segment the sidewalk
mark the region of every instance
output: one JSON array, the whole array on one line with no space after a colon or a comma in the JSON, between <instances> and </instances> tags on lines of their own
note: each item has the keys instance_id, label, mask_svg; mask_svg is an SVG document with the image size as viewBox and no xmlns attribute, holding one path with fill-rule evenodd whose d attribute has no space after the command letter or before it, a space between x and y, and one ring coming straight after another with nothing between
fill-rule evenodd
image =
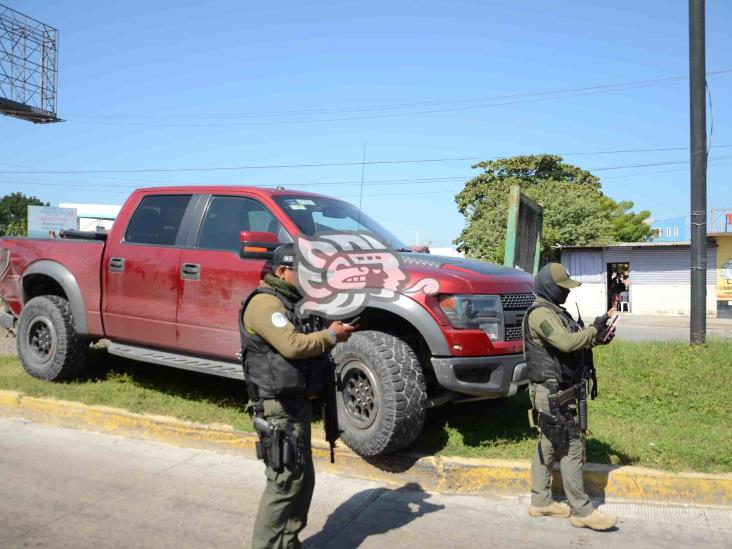
<instances>
[{"instance_id":1,"label":"sidewalk","mask_svg":"<svg viewBox=\"0 0 732 549\"><path fill-rule=\"evenodd\" d=\"M530 487L530 463L526 461L429 456L401 453L365 460L340 443L336 449L336 463L329 464L329 450L316 429L313 441L313 457L320 469L337 474L371 480L386 484L419 483L425 490L458 494L507 495L528 494ZM87 405L77 402L31 397L12 391L0 391L0 415L20 417L48 424L79 429L88 429L127 437L151 439L185 446L233 452L252 457L256 438L253 434L237 431L228 426L195 424L169 417L137 414L111 407ZM632 466L617 466L589 463L584 468L585 487L590 496L611 500L721 506L732 506L732 474L709 474L689 472L673 473ZM553 491L561 493L561 480L556 467Z\"/></svg>"},{"instance_id":2,"label":"sidewalk","mask_svg":"<svg viewBox=\"0 0 732 549\"><path fill-rule=\"evenodd\" d=\"M9 548L42 547L230 548L248 547L256 509L265 479L261 462L243 456L47 426L18 419L0 418L0 471L0 494L0 546ZM527 497L449 495L432 492L423 485L399 479L392 485L328 474L318 465L315 493L307 527L301 537L304 548L425 548L527 547L558 548L583 547L605 549L687 547L729 548L732 537L732 509L594 502L603 510L619 515L618 529L604 533L571 527L567 519L529 518Z\"/></svg>"}]
</instances>

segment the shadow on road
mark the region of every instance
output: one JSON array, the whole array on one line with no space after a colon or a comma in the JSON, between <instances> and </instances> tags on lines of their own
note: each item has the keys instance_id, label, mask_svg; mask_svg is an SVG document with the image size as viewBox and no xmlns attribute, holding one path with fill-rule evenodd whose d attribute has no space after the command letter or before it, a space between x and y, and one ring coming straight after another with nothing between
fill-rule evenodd
<instances>
[{"instance_id":1,"label":"shadow on road","mask_svg":"<svg viewBox=\"0 0 732 549\"><path fill-rule=\"evenodd\" d=\"M328 548L351 549L359 547L368 537L378 535L399 528L424 515L444 509L444 505L434 504L425 501L431 497L418 483L409 483L397 489L378 488L365 490L353 495L330 514L322 530L304 541L302 546L314 549Z\"/></svg>"}]
</instances>

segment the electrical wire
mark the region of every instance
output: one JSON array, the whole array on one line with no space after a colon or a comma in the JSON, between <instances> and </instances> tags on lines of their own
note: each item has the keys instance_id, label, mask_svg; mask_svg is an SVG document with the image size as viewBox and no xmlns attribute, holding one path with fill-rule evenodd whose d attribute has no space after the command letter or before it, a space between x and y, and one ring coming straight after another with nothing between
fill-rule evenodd
<instances>
[{"instance_id":1,"label":"electrical wire","mask_svg":"<svg viewBox=\"0 0 732 549\"><path fill-rule=\"evenodd\" d=\"M208 172L213 171L261 170L270 169L295 169L325 167L337 167L373 165L413 164L428 163L461 162L480 160L494 160L517 155L504 155L491 157L477 156L469 156L429 159L410 159L378 160L363 162L329 162L315 163L227 166L201 167L118 169L96 170L0 170L0 175L25 175L32 174L55 175L142 173ZM660 152L682 150L688 150L688 147L663 147L659 148L648 148L560 153L548 153L564 157L570 156L617 154L648 152ZM732 145L714 145L715 148L728 148ZM620 169L618 168L596 168L600 169Z\"/></svg>"}]
</instances>

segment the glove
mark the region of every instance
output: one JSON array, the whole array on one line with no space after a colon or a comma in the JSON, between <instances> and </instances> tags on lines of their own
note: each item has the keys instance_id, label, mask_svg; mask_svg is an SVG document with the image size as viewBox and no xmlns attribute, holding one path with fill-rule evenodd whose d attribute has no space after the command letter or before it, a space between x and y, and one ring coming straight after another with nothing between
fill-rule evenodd
<instances>
[{"instance_id":1,"label":"glove","mask_svg":"<svg viewBox=\"0 0 732 549\"><path fill-rule=\"evenodd\" d=\"M597 329L598 333L595 339L596 344L601 345L605 345L611 342L615 336L615 331L612 325L608 326L607 323L610 318L608 314L605 314L594 319L593 326Z\"/></svg>"},{"instance_id":2,"label":"glove","mask_svg":"<svg viewBox=\"0 0 732 549\"><path fill-rule=\"evenodd\" d=\"M605 327L596 337L596 343L599 345L606 345L610 343L614 339L615 335L614 329L608 336L608 332L612 329L609 327Z\"/></svg>"},{"instance_id":3,"label":"glove","mask_svg":"<svg viewBox=\"0 0 732 549\"><path fill-rule=\"evenodd\" d=\"M596 329L599 334L605 330L608 321L610 317L607 313L603 315L596 317L592 324Z\"/></svg>"}]
</instances>

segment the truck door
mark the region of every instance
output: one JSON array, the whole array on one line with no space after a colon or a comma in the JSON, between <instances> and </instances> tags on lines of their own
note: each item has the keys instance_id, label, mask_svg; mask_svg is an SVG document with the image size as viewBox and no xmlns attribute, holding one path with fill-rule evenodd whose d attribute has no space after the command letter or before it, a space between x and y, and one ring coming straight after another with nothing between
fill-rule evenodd
<instances>
[{"instance_id":1,"label":"truck door","mask_svg":"<svg viewBox=\"0 0 732 549\"><path fill-rule=\"evenodd\" d=\"M210 197L193 245L181 252L179 272L181 289L177 315L178 345L180 351L232 361L240 348L240 337L238 331L238 313L241 303L258 285L264 274L266 261L240 258L240 231L274 232L282 242L292 242L291 238L269 210L256 199L240 196L215 195Z\"/></svg>"},{"instance_id":2,"label":"truck door","mask_svg":"<svg viewBox=\"0 0 732 549\"><path fill-rule=\"evenodd\" d=\"M103 264L104 296L102 309L106 332L111 339L175 350L177 345L176 324L176 314L179 289L179 277L178 273L181 250L180 228L182 219L191 201L191 194L181 195L154 194L145 196L138 205L118 240L107 242L105 259Z\"/></svg>"}]
</instances>

